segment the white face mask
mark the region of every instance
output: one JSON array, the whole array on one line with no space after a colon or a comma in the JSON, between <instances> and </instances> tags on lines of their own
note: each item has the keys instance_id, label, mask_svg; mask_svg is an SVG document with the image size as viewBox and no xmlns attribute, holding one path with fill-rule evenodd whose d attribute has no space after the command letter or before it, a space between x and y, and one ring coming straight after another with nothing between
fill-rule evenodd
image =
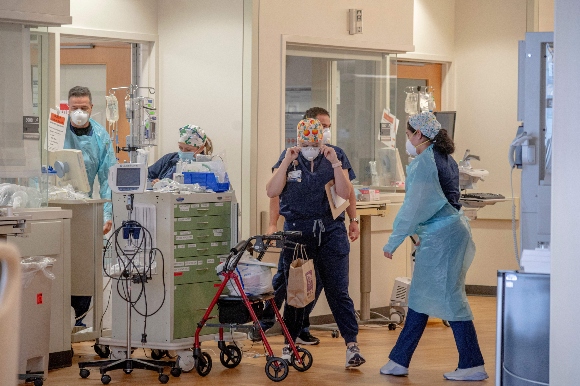
<instances>
[{"instance_id":1,"label":"white face mask","mask_svg":"<svg viewBox=\"0 0 580 386\"><path fill-rule=\"evenodd\" d=\"M331 140L331 132L330 128L326 128L322 130L323 136L322 143L325 144L330 144Z\"/></svg>"},{"instance_id":2,"label":"white face mask","mask_svg":"<svg viewBox=\"0 0 580 386\"><path fill-rule=\"evenodd\" d=\"M407 139L406 144L406 150L409 155L414 157L418 155L417 151L415 147L411 142L409 139Z\"/></svg>"},{"instance_id":3,"label":"white face mask","mask_svg":"<svg viewBox=\"0 0 580 386\"><path fill-rule=\"evenodd\" d=\"M89 115L88 112L86 112L80 109L76 109L78 110L74 110L70 115L70 118L72 122L76 126L83 126L87 123L89 119Z\"/></svg>"},{"instance_id":4,"label":"white face mask","mask_svg":"<svg viewBox=\"0 0 580 386\"><path fill-rule=\"evenodd\" d=\"M302 155L308 160L311 161L317 157L320 151L320 147L315 147L309 146L307 147L301 147L300 152L301 150Z\"/></svg>"}]
</instances>

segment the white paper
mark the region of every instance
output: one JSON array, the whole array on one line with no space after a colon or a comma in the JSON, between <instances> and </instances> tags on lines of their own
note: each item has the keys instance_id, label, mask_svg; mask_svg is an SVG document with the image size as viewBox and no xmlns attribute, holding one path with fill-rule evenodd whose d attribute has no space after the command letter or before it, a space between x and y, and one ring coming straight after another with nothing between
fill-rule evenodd
<instances>
[{"instance_id":1,"label":"white paper","mask_svg":"<svg viewBox=\"0 0 580 386\"><path fill-rule=\"evenodd\" d=\"M48 124L48 151L53 151L62 150L64 146L65 134L66 134L67 120L68 115L63 114L56 110L50 108L50 112Z\"/></svg>"},{"instance_id":2,"label":"white paper","mask_svg":"<svg viewBox=\"0 0 580 386\"><path fill-rule=\"evenodd\" d=\"M346 200L339 196L336 192L335 185L334 185L330 187L331 194L333 201L334 204L336 208L340 207L344 202L345 204Z\"/></svg>"}]
</instances>

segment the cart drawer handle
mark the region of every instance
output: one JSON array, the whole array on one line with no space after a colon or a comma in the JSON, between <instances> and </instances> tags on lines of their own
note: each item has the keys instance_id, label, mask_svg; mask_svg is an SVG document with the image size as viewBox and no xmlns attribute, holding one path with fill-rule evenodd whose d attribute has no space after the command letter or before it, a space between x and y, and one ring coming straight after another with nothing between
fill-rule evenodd
<instances>
[{"instance_id":1,"label":"cart drawer handle","mask_svg":"<svg viewBox=\"0 0 580 386\"><path fill-rule=\"evenodd\" d=\"M199 208L201 209L197 209L197 211L209 211L209 209L205 208Z\"/></svg>"},{"instance_id":2,"label":"cart drawer handle","mask_svg":"<svg viewBox=\"0 0 580 386\"><path fill-rule=\"evenodd\" d=\"M210 269L208 268L200 268L202 269L199 268L195 270L198 271L207 271Z\"/></svg>"},{"instance_id":3,"label":"cart drawer handle","mask_svg":"<svg viewBox=\"0 0 580 386\"><path fill-rule=\"evenodd\" d=\"M209 235L198 235L195 237L200 238L206 238L211 236Z\"/></svg>"},{"instance_id":4,"label":"cart drawer handle","mask_svg":"<svg viewBox=\"0 0 580 386\"><path fill-rule=\"evenodd\" d=\"M209 224L209 222L199 222L196 224Z\"/></svg>"},{"instance_id":5,"label":"cart drawer handle","mask_svg":"<svg viewBox=\"0 0 580 386\"><path fill-rule=\"evenodd\" d=\"M208 248L197 248L197 251L201 251L199 252L203 251L207 251L210 249Z\"/></svg>"}]
</instances>

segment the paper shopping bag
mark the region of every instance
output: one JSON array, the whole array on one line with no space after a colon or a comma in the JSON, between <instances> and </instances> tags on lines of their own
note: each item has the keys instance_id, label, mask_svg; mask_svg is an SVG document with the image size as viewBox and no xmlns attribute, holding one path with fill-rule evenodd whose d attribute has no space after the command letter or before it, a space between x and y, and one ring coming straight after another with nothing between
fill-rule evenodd
<instances>
[{"instance_id":1,"label":"paper shopping bag","mask_svg":"<svg viewBox=\"0 0 580 386\"><path fill-rule=\"evenodd\" d=\"M297 308L303 308L315 299L316 280L313 261L307 258L303 245L299 247L297 244L296 248L301 252L295 252L295 257L290 266L287 289L287 304Z\"/></svg>"}]
</instances>

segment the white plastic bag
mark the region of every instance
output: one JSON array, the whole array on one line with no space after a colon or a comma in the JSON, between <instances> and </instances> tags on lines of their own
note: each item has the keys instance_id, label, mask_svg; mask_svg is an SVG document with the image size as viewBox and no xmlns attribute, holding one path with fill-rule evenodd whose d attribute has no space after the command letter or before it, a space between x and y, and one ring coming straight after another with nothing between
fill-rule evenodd
<instances>
[{"instance_id":1,"label":"white plastic bag","mask_svg":"<svg viewBox=\"0 0 580 386\"><path fill-rule=\"evenodd\" d=\"M37 272L40 271L49 279L54 280L56 276L46 267L52 267L56 260L56 259L48 257L40 256L33 256L21 260L21 264L22 284L23 288L28 287Z\"/></svg>"},{"instance_id":2,"label":"white plastic bag","mask_svg":"<svg viewBox=\"0 0 580 386\"><path fill-rule=\"evenodd\" d=\"M272 279L272 274L271 269L276 268L276 264L264 263L252 257L248 252L244 252L244 254L238 263L235 271L240 281L243 290L248 296L257 295L273 292ZM237 296L241 296L234 282L231 279L226 285L231 295ZM225 263L221 263L216 267L216 271L222 282L224 278L224 267Z\"/></svg>"}]
</instances>

